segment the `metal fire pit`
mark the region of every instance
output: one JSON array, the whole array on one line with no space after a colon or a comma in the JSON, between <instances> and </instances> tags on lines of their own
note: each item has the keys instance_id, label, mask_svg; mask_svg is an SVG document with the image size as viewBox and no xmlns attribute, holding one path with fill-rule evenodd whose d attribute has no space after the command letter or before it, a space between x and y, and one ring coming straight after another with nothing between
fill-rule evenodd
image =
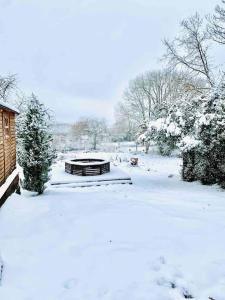
<instances>
[{"instance_id":1,"label":"metal fire pit","mask_svg":"<svg viewBox=\"0 0 225 300\"><path fill-rule=\"evenodd\" d=\"M101 175L110 172L110 162L102 159L96 159L87 158L83 159L76 159L69 161L65 162L65 172L66 172L73 175L84 176L92 176Z\"/></svg>"}]
</instances>

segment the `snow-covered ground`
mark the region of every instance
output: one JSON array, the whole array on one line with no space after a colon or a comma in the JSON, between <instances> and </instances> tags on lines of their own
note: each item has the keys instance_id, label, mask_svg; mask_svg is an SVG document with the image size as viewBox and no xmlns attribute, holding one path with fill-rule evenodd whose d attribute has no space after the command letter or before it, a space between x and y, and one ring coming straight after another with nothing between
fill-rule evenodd
<instances>
[{"instance_id":1,"label":"snow-covered ground","mask_svg":"<svg viewBox=\"0 0 225 300\"><path fill-rule=\"evenodd\" d=\"M139 155L139 167L130 167L128 162L130 154L120 154L115 161L116 154L100 154L106 159L113 159L116 165L131 176L134 185L120 185L80 188L59 188L49 187L42 197L29 197L14 195L6 202L0 212L0 250L4 266L2 282L0 288L0 300L168 300L175 300L191 298L205 300L211 299L225 300L225 193L217 187L202 186L198 183L185 183L180 180L179 172L181 161L177 158L164 158L154 155ZM100 156L96 153L90 156Z\"/></svg>"}]
</instances>

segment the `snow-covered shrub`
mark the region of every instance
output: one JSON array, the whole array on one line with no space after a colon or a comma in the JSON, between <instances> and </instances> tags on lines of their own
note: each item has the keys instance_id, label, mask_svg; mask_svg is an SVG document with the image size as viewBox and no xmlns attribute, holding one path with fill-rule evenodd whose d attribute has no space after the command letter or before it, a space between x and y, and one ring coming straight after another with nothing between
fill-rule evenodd
<instances>
[{"instance_id":1,"label":"snow-covered shrub","mask_svg":"<svg viewBox=\"0 0 225 300\"><path fill-rule=\"evenodd\" d=\"M204 184L211 184L218 183L225 188L225 85L223 84L218 87L210 90L206 89L204 93L201 93L189 101L182 100L171 108L166 117L151 121L147 129L139 138L139 140L151 142L150 141L154 140L158 146L161 154L166 155L170 154L173 149L178 146L182 153L183 161L182 174L183 180L190 181L199 180Z\"/></svg>"},{"instance_id":2,"label":"snow-covered shrub","mask_svg":"<svg viewBox=\"0 0 225 300\"><path fill-rule=\"evenodd\" d=\"M155 120L149 122L149 124L147 128L144 133L139 136L139 141L147 143L147 141L150 145L150 141L154 141L158 147L159 153L162 155L170 155L173 150L175 149L179 138L181 134L180 113L176 106L174 106L169 112L168 116L164 118L159 118Z\"/></svg>"},{"instance_id":3,"label":"snow-covered shrub","mask_svg":"<svg viewBox=\"0 0 225 300\"><path fill-rule=\"evenodd\" d=\"M159 116L141 128L142 130L139 135L138 141L145 145L150 145L150 142L154 142L158 147L160 154L165 155L170 155L173 150L177 147L181 150L183 161L182 175L183 180L190 181L199 180L204 184L211 184L218 183L225 188L225 84L221 84L216 88L205 88L194 93L191 98L184 94L172 105L166 111L164 115Z\"/></svg>"},{"instance_id":4,"label":"snow-covered shrub","mask_svg":"<svg viewBox=\"0 0 225 300\"><path fill-rule=\"evenodd\" d=\"M151 139L152 141L152 136L150 130L149 132L148 127L146 123L144 123L140 125L137 132L137 138L136 142L141 144L145 147L145 151L143 151L147 154L149 150L150 144Z\"/></svg>"},{"instance_id":5,"label":"snow-covered shrub","mask_svg":"<svg viewBox=\"0 0 225 300\"><path fill-rule=\"evenodd\" d=\"M218 183L224 185L225 183L225 85L222 85L221 87L212 92L210 96L204 101L203 106L203 111L201 116L197 120L198 133L197 131L198 138L201 140L201 143L199 151L201 155L202 159L204 163L202 171L202 175L200 179L202 183L207 184Z\"/></svg>"},{"instance_id":6,"label":"snow-covered shrub","mask_svg":"<svg viewBox=\"0 0 225 300\"><path fill-rule=\"evenodd\" d=\"M182 154L183 163L182 168L182 179L186 181L193 181L197 180L196 175L198 172L198 167L196 163L198 160L198 153L197 148L201 142L196 135L197 128L196 127L196 119L199 114L201 114L200 111L202 108L202 102L205 96L200 94L198 97L192 99L192 101L185 102L181 102L182 119L181 124L181 134L177 144Z\"/></svg>"},{"instance_id":7,"label":"snow-covered shrub","mask_svg":"<svg viewBox=\"0 0 225 300\"><path fill-rule=\"evenodd\" d=\"M177 143L180 138L181 132L181 115L180 111L176 105L174 105L174 107L170 109L168 116L164 118L163 123L161 120L161 128L157 128L157 134L155 138L155 140L158 146L160 154L163 155L171 155L172 151L177 148Z\"/></svg>"},{"instance_id":8,"label":"snow-covered shrub","mask_svg":"<svg viewBox=\"0 0 225 300\"><path fill-rule=\"evenodd\" d=\"M198 110L195 115L194 121L189 131L193 134L190 136L184 134L180 142L180 147L183 152L183 176L184 180L199 180L204 184L212 184L217 183L224 187L225 187L225 86L221 85L220 87L207 93L199 99L198 106Z\"/></svg>"},{"instance_id":9,"label":"snow-covered shrub","mask_svg":"<svg viewBox=\"0 0 225 300\"><path fill-rule=\"evenodd\" d=\"M40 103L36 96L32 94L31 98L27 101L27 105L25 111L20 116L17 123L18 153L18 161L23 170L24 175L23 188L29 191L34 191L40 194L44 192L45 184L49 178L48 174L50 170L50 167L55 157L55 152L52 146L53 139L49 129L50 123L50 116L43 104Z\"/></svg>"}]
</instances>

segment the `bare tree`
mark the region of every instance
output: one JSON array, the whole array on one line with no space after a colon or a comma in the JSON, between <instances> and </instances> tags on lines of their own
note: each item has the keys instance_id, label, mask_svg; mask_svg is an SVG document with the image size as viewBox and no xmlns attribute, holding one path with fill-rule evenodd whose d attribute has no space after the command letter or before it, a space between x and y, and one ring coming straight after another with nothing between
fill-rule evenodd
<instances>
[{"instance_id":1,"label":"bare tree","mask_svg":"<svg viewBox=\"0 0 225 300\"><path fill-rule=\"evenodd\" d=\"M0 100L4 101L8 101L7 100L11 92L16 89L16 76L14 75L9 75L5 77L1 76L0 77Z\"/></svg>"},{"instance_id":2,"label":"bare tree","mask_svg":"<svg viewBox=\"0 0 225 300\"><path fill-rule=\"evenodd\" d=\"M224 0L220 1L222 2L223 6L217 5L215 9L215 13L212 15L207 16L207 19L209 23L207 27L210 38L214 41L220 44L225 44L225 2Z\"/></svg>"},{"instance_id":3,"label":"bare tree","mask_svg":"<svg viewBox=\"0 0 225 300\"><path fill-rule=\"evenodd\" d=\"M189 98L199 89L205 87L205 82L206 81L194 78L186 72L182 72L163 70L158 71L150 71L138 76L130 82L128 88L124 91L123 99L117 107L117 114L119 109L121 115L127 118L131 118L136 125L148 125L149 121L157 118L167 113L168 110L175 102L184 97Z\"/></svg>"},{"instance_id":4,"label":"bare tree","mask_svg":"<svg viewBox=\"0 0 225 300\"><path fill-rule=\"evenodd\" d=\"M125 103L121 101L116 105L115 110L115 122L111 130L113 134L113 138L117 141L131 141L135 139L135 136L137 132L136 130L137 128L136 123L132 117L132 113L129 107L130 106L125 105Z\"/></svg>"},{"instance_id":5,"label":"bare tree","mask_svg":"<svg viewBox=\"0 0 225 300\"><path fill-rule=\"evenodd\" d=\"M88 124L88 120L84 118L81 119L72 125L72 132L73 136L77 137L75 138L79 138L83 135L87 135L88 133L89 128Z\"/></svg>"},{"instance_id":6,"label":"bare tree","mask_svg":"<svg viewBox=\"0 0 225 300\"><path fill-rule=\"evenodd\" d=\"M116 106L116 112L118 125L123 129L125 124L125 130L132 129L132 136L139 135L146 131L147 128L150 121L162 117L166 116L171 106L177 102L182 100L189 99L196 93L198 88L205 86L205 82L203 81L197 80L185 72L180 72L165 70L158 71L150 71L140 75L130 81L128 88L124 91L123 100ZM149 146L150 145L146 144L146 153Z\"/></svg>"},{"instance_id":7,"label":"bare tree","mask_svg":"<svg viewBox=\"0 0 225 300\"><path fill-rule=\"evenodd\" d=\"M89 131L88 133L90 140L91 138L92 146L93 150L96 150L97 146L104 138L107 132L107 127L106 123L104 119L90 118L88 120L89 127Z\"/></svg>"},{"instance_id":8,"label":"bare tree","mask_svg":"<svg viewBox=\"0 0 225 300\"><path fill-rule=\"evenodd\" d=\"M204 26L203 20L197 12L195 15L181 22L181 34L172 41L164 40L167 51L164 57L168 62L170 66L174 68L179 67L185 70L200 76L206 80L211 88L214 84L214 78L212 70L212 66L209 54L209 49L210 43L208 33Z\"/></svg>"},{"instance_id":9,"label":"bare tree","mask_svg":"<svg viewBox=\"0 0 225 300\"><path fill-rule=\"evenodd\" d=\"M148 115L146 103L146 98L144 92L140 87L140 82L139 77L136 77L136 78L130 81L129 84L128 88L124 91L123 97L124 105L120 107L125 108L123 112L128 112L133 114L133 119L138 123L146 123L148 120Z\"/></svg>"},{"instance_id":10,"label":"bare tree","mask_svg":"<svg viewBox=\"0 0 225 300\"><path fill-rule=\"evenodd\" d=\"M72 126L72 132L73 136L80 140L85 137L87 137L91 146L92 150L96 150L97 146L103 139L107 132L107 127L106 123L104 119L90 118L82 118Z\"/></svg>"}]
</instances>

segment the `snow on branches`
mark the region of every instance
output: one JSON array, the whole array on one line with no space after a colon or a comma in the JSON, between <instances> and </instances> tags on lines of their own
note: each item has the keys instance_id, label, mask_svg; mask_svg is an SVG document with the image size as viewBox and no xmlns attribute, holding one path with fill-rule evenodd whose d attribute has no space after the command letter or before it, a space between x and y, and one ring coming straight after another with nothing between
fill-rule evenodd
<instances>
[{"instance_id":1,"label":"snow on branches","mask_svg":"<svg viewBox=\"0 0 225 300\"><path fill-rule=\"evenodd\" d=\"M42 103L41 104L34 94L27 102L26 110L20 116L17 123L18 151L18 161L23 170L24 175L23 186L26 190L37 192L39 194L43 193L45 183L49 180L48 174L50 170L50 167L55 157L55 152L52 146L52 135L50 132L50 117L48 112Z\"/></svg>"},{"instance_id":2,"label":"snow on branches","mask_svg":"<svg viewBox=\"0 0 225 300\"><path fill-rule=\"evenodd\" d=\"M165 118L160 118L150 122L145 132L139 137L139 141L148 141L152 140L156 142L159 147L160 153L166 155L170 154L175 147L179 148L183 154L183 179L188 181L199 180L204 184L212 184L217 183L225 187L225 85L223 84L218 87L208 90L198 96L194 97L191 101L181 101L172 107Z\"/></svg>"}]
</instances>

